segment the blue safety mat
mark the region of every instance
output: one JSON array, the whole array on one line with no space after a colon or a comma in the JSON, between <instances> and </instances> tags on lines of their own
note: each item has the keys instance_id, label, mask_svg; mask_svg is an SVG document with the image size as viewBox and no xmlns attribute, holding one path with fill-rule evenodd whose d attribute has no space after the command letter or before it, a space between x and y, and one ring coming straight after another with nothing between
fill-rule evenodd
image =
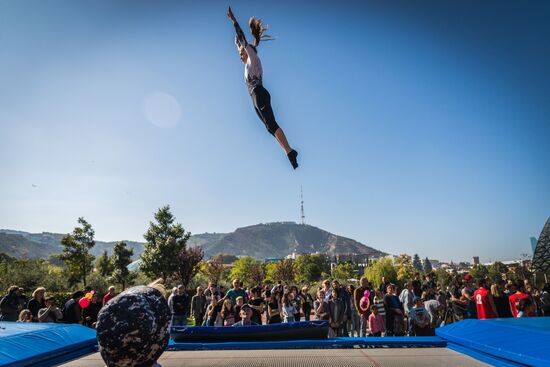
<instances>
[{"instance_id":1,"label":"blue safety mat","mask_svg":"<svg viewBox=\"0 0 550 367\"><path fill-rule=\"evenodd\" d=\"M298 349L321 348L351 348L355 346L384 347L446 347L447 343L444 339L437 337L367 337L361 338L343 337L320 340L304 340L282 341L260 342L209 342L201 343L179 342L170 341L168 350L240 350L263 349Z\"/></svg>"},{"instance_id":2,"label":"blue safety mat","mask_svg":"<svg viewBox=\"0 0 550 367\"><path fill-rule=\"evenodd\" d=\"M50 366L68 361L97 351L95 330L79 325L40 323L30 323L0 322L0 366L18 367L27 366Z\"/></svg>"},{"instance_id":3,"label":"blue safety mat","mask_svg":"<svg viewBox=\"0 0 550 367\"><path fill-rule=\"evenodd\" d=\"M475 358L486 355L501 361L501 366L508 366L513 364L523 366L550 366L550 317L534 317L532 318L518 318L483 320L476 320L468 319L436 329L437 335L448 341L450 347L466 354L470 351Z\"/></svg>"}]
</instances>

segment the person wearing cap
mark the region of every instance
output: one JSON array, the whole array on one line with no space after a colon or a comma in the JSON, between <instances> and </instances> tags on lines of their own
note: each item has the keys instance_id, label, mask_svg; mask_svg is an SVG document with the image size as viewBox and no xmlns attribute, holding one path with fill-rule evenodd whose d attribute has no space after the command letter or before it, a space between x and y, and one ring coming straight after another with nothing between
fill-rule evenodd
<instances>
[{"instance_id":1,"label":"person wearing cap","mask_svg":"<svg viewBox=\"0 0 550 367\"><path fill-rule=\"evenodd\" d=\"M231 326L250 326L257 325L257 324L251 321L252 315L252 310L249 304L246 303L242 305L240 309L240 313L241 321L235 323Z\"/></svg>"},{"instance_id":2,"label":"person wearing cap","mask_svg":"<svg viewBox=\"0 0 550 367\"><path fill-rule=\"evenodd\" d=\"M44 295L46 291L47 290L43 287L38 287L32 294L32 299L28 302L27 307L31 312L33 316L33 322L38 322L38 311L41 309L46 307Z\"/></svg>"}]
</instances>

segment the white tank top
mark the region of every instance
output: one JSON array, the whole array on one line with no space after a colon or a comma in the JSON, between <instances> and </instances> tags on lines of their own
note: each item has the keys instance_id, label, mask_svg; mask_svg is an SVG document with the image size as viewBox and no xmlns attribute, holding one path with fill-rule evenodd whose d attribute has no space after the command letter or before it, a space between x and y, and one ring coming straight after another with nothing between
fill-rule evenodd
<instances>
[{"instance_id":1,"label":"white tank top","mask_svg":"<svg viewBox=\"0 0 550 367\"><path fill-rule=\"evenodd\" d=\"M256 52L248 43L245 47L248 57L247 61L245 65L244 75L247 86L249 93L252 93L253 89L257 86L262 84L262 76L263 72L261 62Z\"/></svg>"}]
</instances>

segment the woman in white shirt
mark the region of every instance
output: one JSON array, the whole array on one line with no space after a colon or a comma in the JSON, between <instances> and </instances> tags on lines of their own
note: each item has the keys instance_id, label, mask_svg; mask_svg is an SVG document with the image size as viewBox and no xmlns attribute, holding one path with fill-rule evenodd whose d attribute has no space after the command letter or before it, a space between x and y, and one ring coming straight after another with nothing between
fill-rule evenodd
<instances>
[{"instance_id":1,"label":"woman in white shirt","mask_svg":"<svg viewBox=\"0 0 550 367\"><path fill-rule=\"evenodd\" d=\"M236 31L235 43L239 51L240 59L245 65L245 80L255 108L256 112L270 134L272 134L284 150L290 162L294 169L298 168L297 158L298 152L291 148L283 131L276 122L271 105L271 98L269 92L263 87L262 78L263 72L261 62L257 54L257 48L261 40L269 37L264 34L266 27L261 20L251 17L249 21L250 29L254 39L254 45L248 43L230 7L227 14L232 21L235 27Z\"/></svg>"}]
</instances>

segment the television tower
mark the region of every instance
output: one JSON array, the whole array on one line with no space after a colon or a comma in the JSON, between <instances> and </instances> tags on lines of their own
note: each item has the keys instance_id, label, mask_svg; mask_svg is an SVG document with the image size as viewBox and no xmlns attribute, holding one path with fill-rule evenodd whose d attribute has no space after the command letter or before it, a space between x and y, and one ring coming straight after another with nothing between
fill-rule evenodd
<instances>
[{"instance_id":1,"label":"television tower","mask_svg":"<svg viewBox=\"0 0 550 367\"><path fill-rule=\"evenodd\" d=\"M301 224L304 225L305 225L305 221L304 206L303 193L303 189L301 185Z\"/></svg>"}]
</instances>

